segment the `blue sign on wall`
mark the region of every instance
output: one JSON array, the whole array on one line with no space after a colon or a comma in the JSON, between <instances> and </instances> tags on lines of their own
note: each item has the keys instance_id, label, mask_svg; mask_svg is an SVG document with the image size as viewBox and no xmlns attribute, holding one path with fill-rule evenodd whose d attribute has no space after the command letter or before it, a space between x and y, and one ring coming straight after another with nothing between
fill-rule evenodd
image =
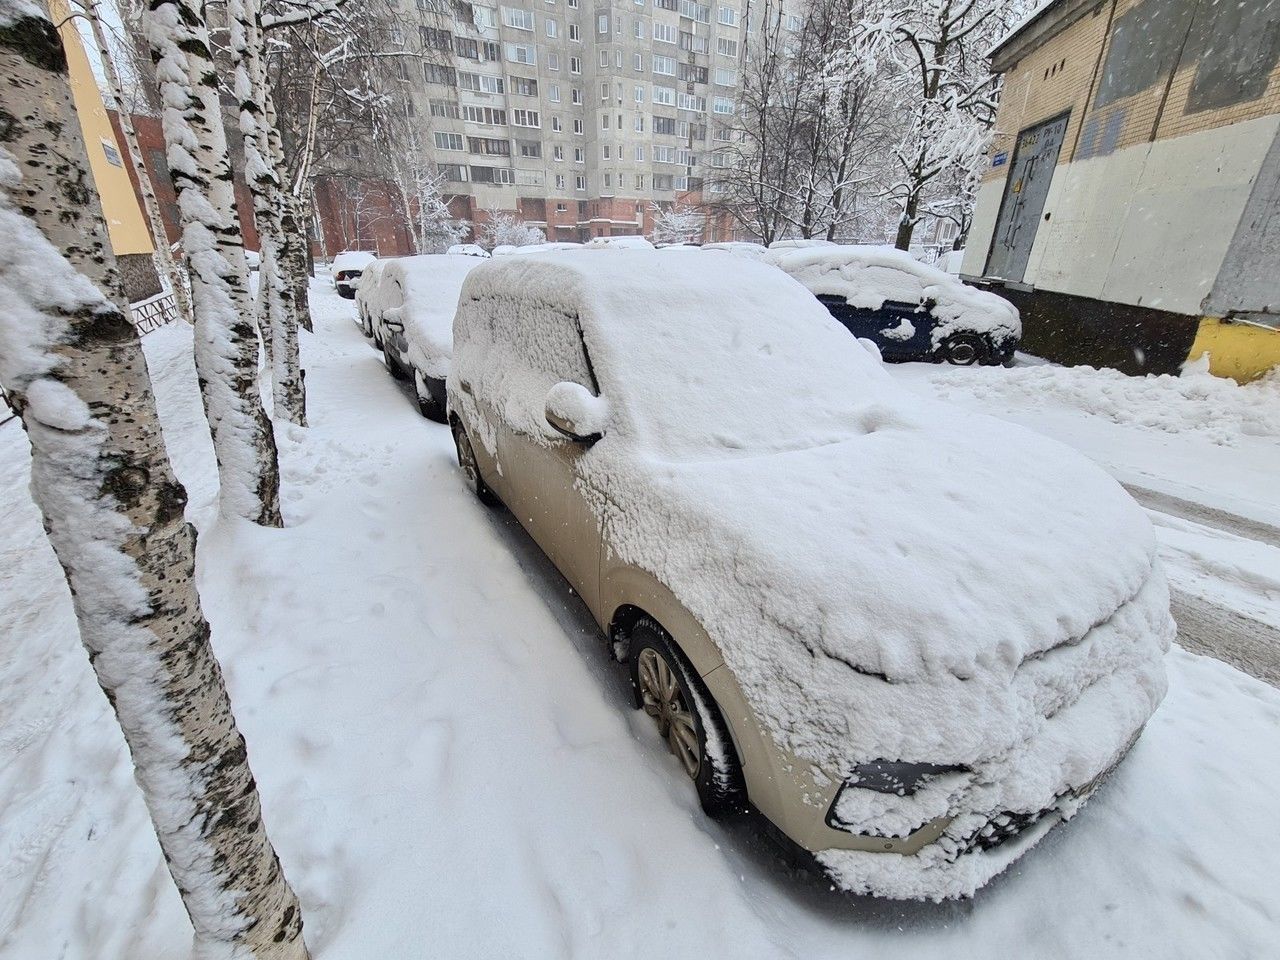
<instances>
[{"instance_id":1,"label":"blue sign on wall","mask_svg":"<svg viewBox=\"0 0 1280 960\"><path fill-rule=\"evenodd\" d=\"M992 158L991 164L994 168L1006 164L1008 157L1007 152L997 152Z\"/></svg>"}]
</instances>

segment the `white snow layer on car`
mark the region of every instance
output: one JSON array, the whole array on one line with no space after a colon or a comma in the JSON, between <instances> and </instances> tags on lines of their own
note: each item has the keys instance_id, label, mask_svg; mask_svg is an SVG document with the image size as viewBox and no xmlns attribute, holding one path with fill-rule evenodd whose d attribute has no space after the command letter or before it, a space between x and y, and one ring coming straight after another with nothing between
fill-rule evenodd
<instances>
[{"instance_id":1,"label":"white snow layer on car","mask_svg":"<svg viewBox=\"0 0 1280 960\"><path fill-rule=\"evenodd\" d=\"M452 328L460 291L467 275L486 261L480 258L464 255L437 254L400 258L391 261L382 269L383 277L371 302L370 313L389 319L399 319L404 325L409 360L415 370L427 377L443 380L447 375L452 352ZM403 292L403 305L393 305L389 299L395 290L394 281Z\"/></svg>"},{"instance_id":2,"label":"white snow layer on car","mask_svg":"<svg viewBox=\"0 0 1280 960\"><path fill-rule=\"evenodd\" d=\"M561 318L575 316L610 412L605 434L579 461L583 487L602 518L612 548L668 585L715 641L761 721L779 745L836 780L847 780L856 764L884 760L966 766L940 796L860 798L871 829L902 836L943 812L959 815L940 840L915 857L828 850L822 861L842 887L904 897L964 896L1002 868L1016 843L989 855L960 856L964 843L994 815L1059 807L1054 816L1070 816L1077 805L1069 794L1118 761L1166 692L1163 658L1175 631L1150 521L1114 480L1070 448L1029 431L911 394L898 386L804 288L767 266L718 252L691 259L628 250L616 258L574 253L493 261L468 277L459 318L458 358L482 397L501 398L506 421L538 438L560 439L544 419L544 398L556 379L516 360L543 357L547 372L573 362L581 347ZM502 311L464 316L472 302L485 297L526 318L534 307L560 319L532 338L527 320L505 327Z\"/></svg>"},{"instance_id":3,"label":"white snow layer on car","mask_svg":"<svg viewBox=\"0 0 1280 960\"><path fill-rule=\"evenodd\" d=\"M995 294L966 285L957 278L934 267L917 261L907 253L888 246L844 245L824 246L797 249L771 249L770 261L798 280L816 295L843 296L851 306L877 310L887 301L913 303L932 300L935 304L933 313L938 322L933 329L932 342L935 348L954 332L969 331L989 334L997 338L1020 337L1022 331L1019 313L1011 303Z\"/></svg>"},{"instance_id":4,"label":"white snow layer on car","mask_svg":"<svg viewBox=\"0 0 1280 960\"><path fill-rule=\"evenodd\" d=\"M362 270L371 262L377 259L374 253L366 251L343 251L336 255L331 267L331 274L336 277L339 272L346 270Z\"/></svg>"}]
</instances>

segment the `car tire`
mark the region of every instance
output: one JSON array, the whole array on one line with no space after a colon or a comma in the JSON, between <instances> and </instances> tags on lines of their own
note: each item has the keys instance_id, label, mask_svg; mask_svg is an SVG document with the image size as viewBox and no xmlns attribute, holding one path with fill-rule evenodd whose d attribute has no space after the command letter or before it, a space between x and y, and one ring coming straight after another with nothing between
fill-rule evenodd
<instances>
[{"instance_id":1,"label":"car tire","mask_svg":"<svg viewBox=\"0 0 1280 960\"><path fill-rule=\"evenodd\" d=\"M744 809L745 795L740 762L719 710L705 685L683 653L660 625L644 617L631 630L628 644L632 687L635 706L653 719L669 750L693 782L702 808L709 817L716 818ZM655 690L665 682L670 692L664 704Z\"/></svg>"},{"instance_id":2,"label":"car tire","mask_svg":"<svg viewBox=\"0 0 1280 960\"><path fill-rule=\"evenodd\" d=\"M487 506L496 506L500 501L482 478L472 444L460 420L454 417L451 424L459 465L467 485L481 502Z\"/></svg>"},{"instance_id":3,"label":"car tire","mask_svg":"<svg viewBox=\"0 0 1280 960\"><path fill-rule=\"evenodd\" d=\"M989 352L987 343L980 335L968 333L956 333L944 339L940 352L941 359L952 365L969 366L983 363Z\"/></svg>"},{"instance_id":4,"label":"car tire","mask_svg":"<svg viewBox=\"0 0 1280 960\"><path fill-rule=\"evenodd\" d=\"M438 399L432 396L429 389L425 386L424 379L420 373L415 373L414 379L415 393L420 414L426 419L442 424L447 422L447 411L445 405L440 403Z\"/></svg>"},{"instance_id":5,"label":"car tire","mask_svg":"<svg viewBox=\"0 0 1280 960\"><path fill-rule=\"evenodd\" d=\"M389 346L384 343L382 347L384 362L388 371L393 379L398 380L405 380L407 376L404 370L391 354Z\"/></svg>"}]
</instances>

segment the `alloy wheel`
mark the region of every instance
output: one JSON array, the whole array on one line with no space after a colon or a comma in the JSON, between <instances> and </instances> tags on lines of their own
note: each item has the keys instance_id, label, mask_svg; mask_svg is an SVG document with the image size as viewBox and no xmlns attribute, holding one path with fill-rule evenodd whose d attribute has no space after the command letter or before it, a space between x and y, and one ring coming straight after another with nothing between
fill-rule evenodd
<instances>
[{"instance_id":1,"label":"alloy wheel","mask_svg":"<svg viewBox=\"0 0 1280 960\"><path fill-rule=\"evenodd\" d=\"M697 779L700 765L700 745L695 722L674 670L664 657L651 646L640 651L638 665L639 683L643 709L655 722L661 735L690 778Z\"/></svg>"}]
</instances>

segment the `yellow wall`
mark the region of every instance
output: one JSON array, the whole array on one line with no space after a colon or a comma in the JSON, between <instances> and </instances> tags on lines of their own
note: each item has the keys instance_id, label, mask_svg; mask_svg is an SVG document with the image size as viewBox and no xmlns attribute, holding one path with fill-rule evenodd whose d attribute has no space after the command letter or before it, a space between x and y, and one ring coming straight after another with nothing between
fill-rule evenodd
<instances>
[{"instance_id":1,"label":"yellow wall","mask_svg":"<svg viewBox=\"0 0 1280 960\"><path fill-rule=\"evenodd\" d=\"M1207 351L1210 372L1218 376L1229 377L1243 383L1261 376L1280 365L1280 331L1244 323L1226 321L1206 316L1200 322L1195 340L1188 356L1189 361L1199 360Z\"/></svg>"},{"instance_id":2,"label":"yellow wall","mask_svg":"<svg viewBox=\"0 0 1280 960\"><path fill-rule=\"evenodd\" d=\"M60 29L69 67L71 86L92 172L100 198L112 248L116 256L153 253L153 244L141 208L125 166L127 151L116 139L79 33L74 20L67 20ZM64 0L49 0L50 12L55 22L61 22L67 17L69 10ZM118 166L108 158L108 148L114 151Z\"/></svg>"}]
</instances>

